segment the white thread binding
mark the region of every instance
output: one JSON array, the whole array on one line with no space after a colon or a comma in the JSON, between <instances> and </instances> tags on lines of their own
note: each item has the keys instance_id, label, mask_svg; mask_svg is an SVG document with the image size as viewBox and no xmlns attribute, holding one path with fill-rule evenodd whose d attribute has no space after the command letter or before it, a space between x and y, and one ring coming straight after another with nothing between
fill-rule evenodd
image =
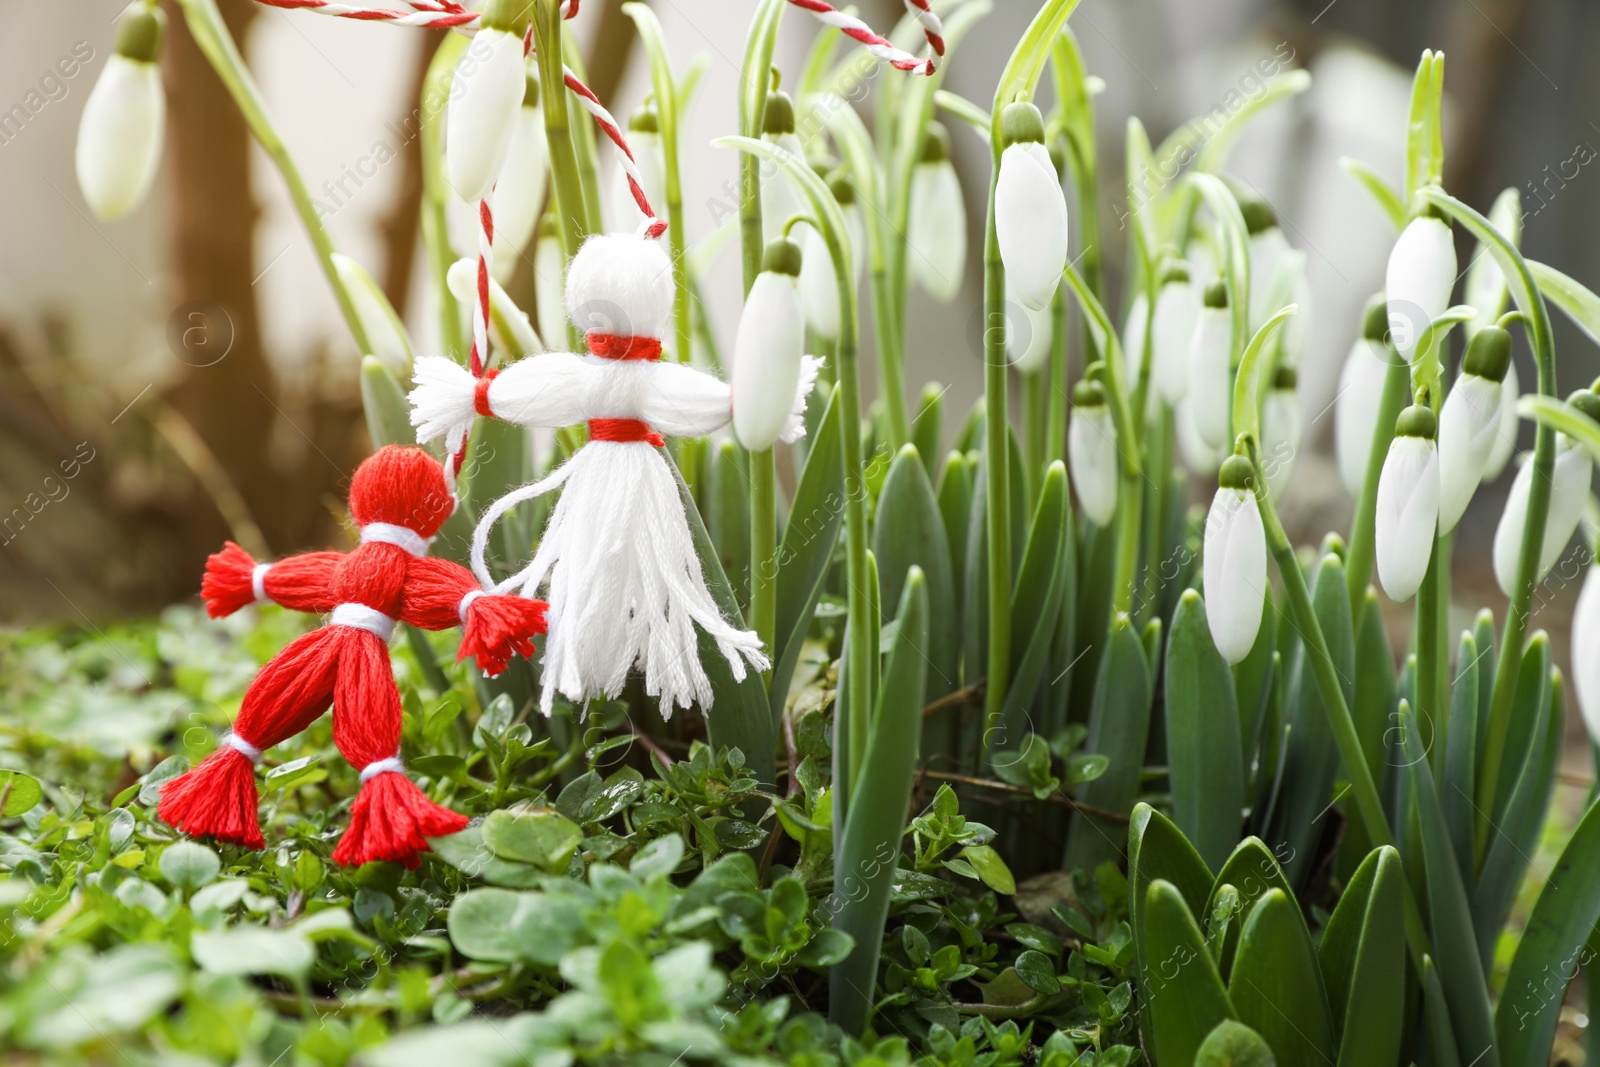
<instances>
[{"instance_id":1,"label":"white thread binding","mask_svg":"<svg viewBox=\"0 0 1600 1067\"><path fill-rule=\"evenodd\" d=\"M220 740L221 744L231 748L246 756L254 766L259 764L263 757L263 750L251 744L235 733L230 732L223 735Z\"/></svg>"},{"instance_id":2,"label":"white thread binding","mask_svg":"<svg viewBox=\"0 0 1600 1067\"><path fill-rule=\"evenodd\" d=\"M374 521L360 528L360 544L383 543L398 547L415 557L422 557L427 554L431 541L412 530L399 525Z\"/></svg>"},{"instance_id":3,"label":"white thread binding","mask_svg":"<svg viewBox=\"0 0 1600 1067\"><path fill-rule=\"evenodd\" d=\"M270 602L265 590L264 583L268 572L273 565L269 563L258 563L253 567L251 579L253 598L254 602L259 603Z\"/></svg>"},{"instance_id":4,"label":"white thread binding","mask_svg":"<svg viewBox=\"0 0 1600 1067\"><path fill-rule=\"evenodd\" d=\"M364 784L372 778L384 773L394 772L403 774L405 770L403 762L397 757L391 757L368 764L361 771L359 777L360 783Z\"/></svg>"},{"instance_id":5,"label":"white thread binding","mask_svg":"<svg viewBox=\"0 0 1600 1067\"><path fill-rule=\"evenodd\" d=\"M484 595L483 590L471 590L462 597L458 606L458 615L460 620L463 625L467 625L468 612L471 605L476 599Z\"/></svg>"},{"instance_id":6,"label":"white thread binding","mask_svg":"<svg viewBox=\"0 0 1600 1067\"><path fill-rule=\"evenodd\" d=\"M340 625L363 630L373 634L386 643L391 637L397 621L395 618L364 604L350 602L337 605L331 613L330 625Z\"/></svg>"}]
</instances>

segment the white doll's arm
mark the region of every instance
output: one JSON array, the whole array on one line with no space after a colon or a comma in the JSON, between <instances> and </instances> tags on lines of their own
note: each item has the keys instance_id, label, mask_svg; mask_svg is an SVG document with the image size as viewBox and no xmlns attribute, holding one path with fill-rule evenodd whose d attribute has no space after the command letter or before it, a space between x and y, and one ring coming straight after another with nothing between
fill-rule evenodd
<instances>
[{"instance_id":1,"label":"white doll's arm","mask_svg":"<svg viewBox=\"0 0 1600 1067\"><path fill-rule=\"evenodd\" d=\"M487 387L486 398L489 412L495 417L526 426L563 427L583 421L588 416L582 405L586 383L598 371L583 359L570 353L548 353L516 361L496 375ZM463 366L443 357L429 357L416 361L415 387L410 395L412 424L416 427L418 440L424 443L444 436L448 452L455 453L478 413L477 381Z\"/></svg>"},{"instance_id":2,"label":"white doll's arm","mask_svg":"<svg viewBox=\"0 0 1600 1067\"><path fill-rule=\"evenodd\" d=\"M727 425L731 418L732 390L728 384L707 373L676 363L651 364L649 377L639 391L638 401L641 417L659 432L674 436L706 436Z\"/></svg>"}]
</instances>

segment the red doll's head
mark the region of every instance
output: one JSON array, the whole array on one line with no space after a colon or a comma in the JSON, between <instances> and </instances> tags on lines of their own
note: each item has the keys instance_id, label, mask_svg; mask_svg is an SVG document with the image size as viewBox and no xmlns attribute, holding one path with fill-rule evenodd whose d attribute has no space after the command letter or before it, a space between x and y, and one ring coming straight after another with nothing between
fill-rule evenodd
<instances>
[{"instance_id":1,"label":"red doll's head","mask_svg":"<svg viewBox=\"0 0 1600 1067\"><path fill-rule=\"evenodd\" d=\"M457 502L446 486L441 463L423 449L416 446L386 445L362 462L352 478L349 499L351 515L360 527L377 522L394 524L410 530L425 538L433 537L453 511Z\"/></svg>"}]
</instances>

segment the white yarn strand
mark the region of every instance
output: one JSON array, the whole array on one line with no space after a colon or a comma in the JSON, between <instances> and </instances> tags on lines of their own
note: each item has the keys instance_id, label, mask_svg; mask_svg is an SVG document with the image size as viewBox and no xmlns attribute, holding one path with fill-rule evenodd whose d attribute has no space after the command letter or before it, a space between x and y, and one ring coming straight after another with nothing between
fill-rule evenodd
<instances>
[{"instance_id":1,"label":"white yarn strand","mask_svg":"<svg viewBox=\"0 0 1600 1067\"><path fill-rule=\"evenodd\" d=\"M259 765L263 757L263 750L247 741L236 733L230 732L221 736L220 743L237 751L246 757L253 764Z\"/></svg>"},{"instance_id":2,"label":"white yarn strand","mask_svg":"<svg viewBox=\"0 0 1600 1067\"><path fill-rule=\"evenodd\" d=\"M267 563L258 563L252 568L251 580L253 599L255 603L269 603L270 599L266 594L264 582L273 564Z\"/></svg>"},{"instance_id":3,"label":"white yarn strand","mask_svg":"<svg viewBox=\"0 0 1600 1067\"><path fill-rule=\"evenodd\" d=\"M361 544L378 543L389 544L400 548L413 557L421 557L427 554L432 539L424 537L412 530L395 524L374 522L361 526L359 539Z\"/></svg>"},{"instance_id":4,"label":"white yarn strand","mask_svg":"<svg viewBox=\"0 0 1600 1067\"><path fill-rule=\"evenodd\" d=\"M406 765L397 757L389 757L366 765L360 772L359 781L364 784L379 775L392 772L404 774Z\"/></svg>"},{"instance_id":5,"label":"white yarn strand","mask_svg":"<svg viewBox=\"0 0 1600 1067\"><path fill-rule=\"evenodd\" d=\"M372 634L385 642L389 641L397 622L395 618L364 604L348 602L336 605L330 616L330 625L338 625L363 630Z\"/></svg>"}]
</instances>

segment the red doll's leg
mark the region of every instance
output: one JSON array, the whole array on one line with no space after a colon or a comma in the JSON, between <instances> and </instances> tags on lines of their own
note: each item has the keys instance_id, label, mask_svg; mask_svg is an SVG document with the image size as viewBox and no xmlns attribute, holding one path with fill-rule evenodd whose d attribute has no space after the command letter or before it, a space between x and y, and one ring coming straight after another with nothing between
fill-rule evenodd
<instances>
[{"instance_id":1,"label":"red doll's leg","mask_svg":"<svg viewBox=\"0 0 1600 1067\"><path fill-rule=\"evenodd\" d=\"M160 818L175 828L195 836L208 836L258 849L265 846L260 830L254 769L263 752L305 729L327 708L333 696L337 648L331 628L323 628L298 637L262 668L250 685L232 732L224 737L223 742L205 761L163 787L158 809Z\"/></svg>"},{"instance_id":2,"label":"red doll's leg","mask_svg":"<svg viewBox=\"0 0 1600 1067\"><path fill-rule=\"evenodd\" d=\"M364 631L344 627L334 698L333 738L346 759L361 771L362 785L352 809L351 822L333 854L336 862L350 867L377 860L390 860L415 868L419 853L429 849L427 838L455 833L466 827L467 818L431 802L406 776L398 756L402 723L401 705L386 645L375 636Z\"/></svg>"}]
</instances>

